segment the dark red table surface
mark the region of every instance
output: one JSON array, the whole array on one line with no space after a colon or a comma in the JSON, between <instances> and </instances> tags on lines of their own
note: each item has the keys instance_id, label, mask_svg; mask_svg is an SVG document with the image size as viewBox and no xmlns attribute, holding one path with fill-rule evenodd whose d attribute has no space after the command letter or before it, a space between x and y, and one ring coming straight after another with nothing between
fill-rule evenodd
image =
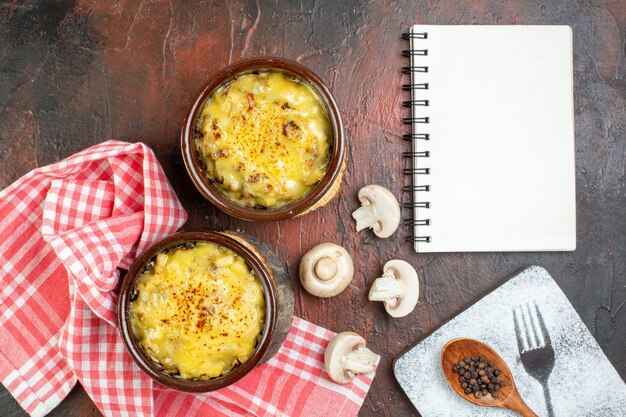
<instances>
[{"instance_id":1,"label":"dark red table surface","mask_svg":"<svg viewBox=\"0 0 626 417\"><path fill-rule=\"evenodd\" d=\"M288 265L296 290L296 314L335 331L353 330L365 336L371 348L383 358L359 416L418 416L392 375L392 359L517 270L534 263L548 268L618 371L626 379L626 276L626 198L625 194L626 116L625 50L626 2L613 1L427 1L413 2L303 1L299 2L145 1L12 1L0 3L0 189L37 166L43 166L110 138L144 142L153 148L190 216L186 229L240 229L269 243ZM407 63L400 53L407 45L399 35L414 23L451 24L568 24L573 28L576 132L577 226L578 250L566 253L498 253L416 254L404 239L407 234L403 229L389 239L381 240L368 233L356 233L350 214L358 205L356 190L369 183L383 184L404 201L410 197L401 190L410 181L400 173L407 163L400 155L409 148L402 140L403 99L401 66ZM259 55L275 55L293 59L313 69L329 84L341 109L350 143L348 166L341 196L324 208L302 218L266 224L249 224L219 213L195 191L183 167L177 136L186 111L211 74L232 62ZM297 265L303 251L325 240L341 244L354 255L356 274L353 283L340 296L322 300L304 293L297 279ZM402 258L417 267L421 285L420 304L407 318L390 319L379 304L367 302L368 287L388 259ZM79 386L49 415L62 416L96 416L100 413ZM0 416L26 415L4 388L0 392ZM472 106L472 97L458 97Z\"/></svg>"}]
</instances>

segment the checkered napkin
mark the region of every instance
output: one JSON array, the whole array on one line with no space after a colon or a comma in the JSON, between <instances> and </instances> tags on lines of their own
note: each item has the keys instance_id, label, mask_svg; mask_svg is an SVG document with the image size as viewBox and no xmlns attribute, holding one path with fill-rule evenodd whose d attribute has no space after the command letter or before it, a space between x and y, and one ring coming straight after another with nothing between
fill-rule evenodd
<instances>
[{"instance_id":1,"label":"checkered napkin","mask_svg":"<svg viewBox=\"0 0 626 417\"><path fill-rule=\"evenodd\" d=\"M182 394L155 383L154 405L157 416L197 417L218 416L238 417L242 416L313 417L347 417L356 416L366 396L375 374L361 374L349 385L340 385L333 382L323 370L324 351L334 333L295 316L287 338L276 355L266 363L256 368L237 383L217 391L205 394Z\"/></svg>"},{"instance_id":2,"label":"checkered napkin","mask_svg":"<svg viewBox=\"0 0 626 417\"><path fill-rule=\"evenodd\" d=\"M109 141L88 149L60 162L32 171L0 193L0 381L31 416L44 416L65 397L78 380L105 416L299 416L356 415L368 391L374 375L361 375L351 384L343 386L332 383L323 372L323 351L333 333L296 317L286 341L275 356L234 385L212 393L197 395L172 391L152 381L131 361L117 332L115 310L120 269L128 269L136 255L157 239L173 232L185 222L186 216L152 151L143 144Z\"/></svg>"}]
</instances>

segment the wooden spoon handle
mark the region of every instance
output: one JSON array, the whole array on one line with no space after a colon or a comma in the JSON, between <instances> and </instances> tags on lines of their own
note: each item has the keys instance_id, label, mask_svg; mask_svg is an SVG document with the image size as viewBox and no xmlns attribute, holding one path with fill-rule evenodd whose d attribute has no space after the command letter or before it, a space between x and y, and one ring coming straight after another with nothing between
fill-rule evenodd
<instances>
[{"instance_id":1,"label":"wooden spoon handle","mask_svg":"<svg viewBox=\"0 0 626 417\"><path fill-rule=\"evenodd\" d=\"M504 407L516 412L525 417L539 417L522 399L519 395L511 395L503 405Z\"/></svg>"}]
</instances>

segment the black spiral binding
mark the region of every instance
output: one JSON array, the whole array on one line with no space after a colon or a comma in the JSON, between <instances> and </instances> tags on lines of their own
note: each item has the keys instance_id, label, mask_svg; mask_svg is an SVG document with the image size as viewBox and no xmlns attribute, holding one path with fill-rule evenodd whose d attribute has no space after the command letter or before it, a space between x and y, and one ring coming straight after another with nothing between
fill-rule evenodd
<instances>
[{"instance_id":1,"label":"black spiral binding","mask_svg":"<svg viewBox=\"0 0 626 417\"><path fill-rule=\"evenodd\" d=\"M424 32L408 32L402 34L402 39L406 40L415 39L428 39L428 33Z\"/></svg>"},{"instance_id":2,"label":"black spiral binding","mask_svg":"<svg viewBox=\"0 0 626 417\"><path fill-rule=\"evenodd\" d=\"M428 66L406 66L402 68L402 72L405 74L409 74L417 72L422 73L427 73L428 71Z\"/></svg>"},{"instance_id":3,"label":"black spiral binding","mask_svg":"<svg viewBox=\"0 0 626 417\"><path fill-rule=\"evenodd\" d=\"M402 102L403 107L412 109L416 106L428 107L430 104L428 99L415 99L415 92L418 90L429 90L429 83L415 83L402 84L402 91L411 91L411 99ZM416 158L426 158L430 157L430 151L416 151L417 147L416 145L417 141L422 140L428 141L430 138L430 133L417 133L412 130L412 133L403 135L403 140L412 142L412 151L403 153L404 157L413 159ZM411 117L403 117L403 123L408 125L419 124L426 124L430 123L430 118L426 116L422 117L418 117L412 113ZM416 219L410 218L405 220L404 224L408 227L421 226L431 226L431 219ZM428 73L428 66L418 66L410 65L402 68L403 74L424 73ZM411 48L402 51L402 55L410 58L416 56L428 56L428 49L415 49ZM428 32L411 32L402 34L402 38L406 40L411 40L428 39ZM430 175L430 168L419 168L414 166L411 168L403 170L406 175ZM425 201L412 201L404 204L404 208L430 208L432 203ZM404 192L426 192L430 191L430 185L414 185L404 187ZM431 236L416 236L412 235L407 237L407 241L427 243L431 242Z\"/></svg>"},{"instance_id":4,"label":"black spiral binding","mask_svg":"<svg viewBox=\"0 0 626 417\"><path fill-rule=\"evenodd\" d=\"M408 49L410 50L404 50L402 51L402 55L406 57L415 56L427 56L428 54L428 49L414 50Z\"/></svg>"},{"instance_id":5,"label":"black spiral binding","mask_svg":"<svg viewBox=\"0 0 626 417\"><path fill-rule=\"evenodd\" d=\"M403 84L402 87L403 91L408 91L422 89L429 89L429 84L427 83L417 83L415 84Z\"/></svg>"},{"instance_id":6,"label":"black spiral binding","mask_svg":"<svg viewBox=\"0 0 626 417\"><path fill-rule=\"evenodd\" d=\"M410 108L413 106L429 106L429 100L406 100L408 101L403 101L403 107L407 107Z\"/></svg>"}]
</instances>

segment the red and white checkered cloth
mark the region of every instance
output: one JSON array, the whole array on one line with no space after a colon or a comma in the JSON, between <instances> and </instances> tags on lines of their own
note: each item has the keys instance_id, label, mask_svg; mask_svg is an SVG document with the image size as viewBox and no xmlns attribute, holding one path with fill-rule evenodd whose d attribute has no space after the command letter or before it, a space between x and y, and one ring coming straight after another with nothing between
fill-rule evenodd
<instances>
[{"instance_id":1,"label":"red and white checkered cloth","mask_svg":"<svg viewBox=\"0 0 626 417\"><path fill-rule=\"evenodd\" d=\"M295 319L287 339L276 356L232 386L207 394L187 394L168 389L154 382L137 367L126 352L116 326L116 310L119 269L128 269L136 255L157 239L172 233L186 222L186 215L152 151L143 144L109 141L88 149L60 162L30 172L0 193L0 381L31 416L43 416L54 408L68 393L78 379L105 416L301 416L356 415L368 391L374 375L360 375L352 384L341 386L330 381L323 371L323 350L334 333L300 319Z\"/></svg>"}]
</instances>

